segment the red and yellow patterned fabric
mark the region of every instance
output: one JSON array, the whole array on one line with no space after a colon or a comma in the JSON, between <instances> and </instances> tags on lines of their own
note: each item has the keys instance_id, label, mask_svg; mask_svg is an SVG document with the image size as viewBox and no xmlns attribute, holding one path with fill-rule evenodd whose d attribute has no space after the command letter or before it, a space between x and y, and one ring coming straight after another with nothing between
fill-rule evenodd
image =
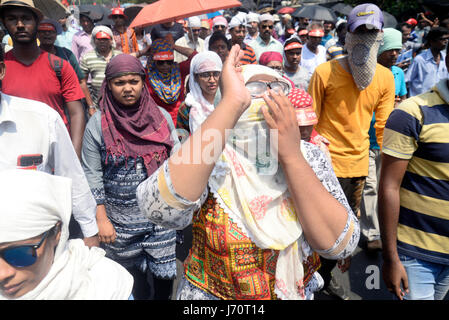
<instances>
[{"instance_id":1,"label":"red and yellow patterned fabric","mask_svg":"<svg viewBox=\"0 0 449 320\"><path fill-rule=\"evenodd\" d=\"M185 276L192 284L217 297L227 300L266 300L277 299L274 289L276 263L280 251L258 248L240 229L229 217L220 206L210 192L208 198L201 208L200 212L193 215L193 246L184 264ZM303 263L304 269L304 287L309 282L313 273L319 269L320 265L319 256L315 253L307 258L307 262Z\"/></svg>"}]
</instances>

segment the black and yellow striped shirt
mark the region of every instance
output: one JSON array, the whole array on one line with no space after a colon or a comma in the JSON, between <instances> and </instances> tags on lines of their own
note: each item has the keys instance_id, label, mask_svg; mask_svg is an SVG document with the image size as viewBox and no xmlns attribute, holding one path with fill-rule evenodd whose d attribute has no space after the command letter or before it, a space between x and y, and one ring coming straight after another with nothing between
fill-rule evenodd
<instances>
[{"instance_id":1,"label":"black and yellow striped shirt","mask_svg":"<svg viewBox=\"0 0 449 320\"><path fill-rule=\"evenodd\" d=\"M383 145L383 153L397 158L410 160L402 181L400 192L400 212L397 233L398 252L413 257L431 262L449 265L449 107L448 102L443 100L443 95L435 87L432 91L407 99L392 112L385 126ZM448 90L445 82L443 90Z\"/></svg>"}]
</instances>

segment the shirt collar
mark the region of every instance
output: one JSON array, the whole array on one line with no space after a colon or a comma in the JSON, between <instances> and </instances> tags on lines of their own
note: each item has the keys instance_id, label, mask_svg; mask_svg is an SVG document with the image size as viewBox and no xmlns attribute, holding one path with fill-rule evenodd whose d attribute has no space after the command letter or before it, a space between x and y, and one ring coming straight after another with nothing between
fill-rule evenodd
<instances>
[{"instance_id":1,"label":"shirt collar","mask_svg":"<svg viewBox=\"0 0 449 320\"><path fill-rule=\"evenodd\" d=\"M265 45L265 41L260 37L260 32L258 36L259 43L260 43ZM270 39L267 45L270 45L275 39L271 36L270 35Z\"/></svg>"},{"instance_id":2,"label":"shirt collar","mask_svg":"<svg viewBox=\"0 0 449 320\"><path fill-rule=\"evenodd\" d=\"M10 108L9 103L10 98L9 96L2 93L0 93L1 97L0 108L0 124L4 122L14 122L15 119L14 118Z\"/></svg>"}]
</instances>

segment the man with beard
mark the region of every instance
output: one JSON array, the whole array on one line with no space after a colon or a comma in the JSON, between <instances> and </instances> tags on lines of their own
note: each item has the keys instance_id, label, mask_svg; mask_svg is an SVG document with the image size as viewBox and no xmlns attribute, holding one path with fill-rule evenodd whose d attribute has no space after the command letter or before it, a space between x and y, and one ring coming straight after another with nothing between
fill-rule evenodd
<instances>
[{"instance_id":1,"label":"man with beard","mask_svg":"<svg viewBox=\"0 0 449 320\"><path fill-rule=\"evenodd\" d=\"M249 12L247 15L247 34L244 41L245 43L249 44L251 41L256 39L259 33L259 14L253 12Z\"/></svg>"},{"instance_id":2,"label":"man with beard","mask_svg":"<svg viewBox=\"0 0 449 320\"><path fill-rule=\"evenodd\" d=\"M376 115L376 123L374 127L376 131L377 143L382 147L383 132L386 121L394 106L394 79L391 71L377 63L377 53L383 38L383 15L380 9L374 4L362 4L354 8L348 18L348 31L345 44L348 53L346 57L329 61L318 66L311 79L308 90L312 97L315 110L318 117L318 123L315 128L318 133L330 141L329 150L331 154L333 167L350 205L355 214L359 211L362 193L369 166L369 149L370 141L368 132L374 111ZM346 298L345 294L332 277L331 271L336 264L322 258L321 274L325 281L324 291L336 294L341 297ZM344 273L349 267L350 259L338 262L340 268Z\"/></svg>"},{"instance_id":3,"label":"man with beard","mask_svg":"<svg viewBox=\"0 0 449 320\"><path fill-rule=\"evenodd\" d=\"M257 64L256 55L253 49L248 45L244 43L246 32L246 26L247 22L245 13L239 13L230 20L229 27L229 32L231 36L231 45L238 44L243 52L243 56L240 60L241 65L252 64Z\"/></svg>"},{"instance_id":4,"label":"man with beard","mask_svg":"<svg viewBox=\"0 0 449 320\"><path fill-rule=\"evenodd\" d=\"M121 51L115 49L115 42L113 39L113 34L111 29L105 26L97 26L92 31L92 42L95 49L85 54L80 61L80 66L86 77L81 82L81 86L85 95L87 103L89 107L89 115L92 116L98 109L98 101L101 88L105 75L106 64L109 62L111 58L121 53ZM87 85L87 81L90 75L92 81L90 88Z\"/></svg>"},{"instance_id":5,"label":"man with beard","mask_svg":"<svg viewBox=\"0 0 449 320\"><path fill-rule=\"evenodd\" d=\"M74 148L80 158L82 141L85 125L84 111L81 100L84 96L75 72L69 63L64 63L61 69L60 81L50 62L52 56L38 47L37 42L38 23L44 18L39 10L35 9L32 1L2 1L0 7L0 15L3 23L14 41L14 48L5 55L5 63L8 71L2 82L2 91L6 94L38 101L45 103L57 111L63 120L70 134Z\"/></svg>"},{"instance_id":6,"label":"man with beard","mask_svg":"<svg viewBox=\"0 0 449 320\"><path fill-rule=\"evenodd\" d=\"M257 61L261 54L266 51L274 51L283 54L283 45L278 40L274 39L272 35L274 26L274 17L270 14L262 14L259 18L259 33L258 37L254 40L250 42L250 46L255 50Z\"/></svg>"},{"instance_id":7,"label":"man with beard","mask_svg":"<svg viewBox=\"0 0 449 320\"><path fill-rule=\"evenodd\" d=\"M187 27L188 31L184 36L179 39L175 41L175 45L182 47L189 48L198 52L201 52L205 50L205 41L199 37L201 29L201 21L199 17L196 16L188 18ZM174 60L177 64L187 60L189 58L181 53L175 52L174 55L175 59Z\"/></svg>"}]
</instances>

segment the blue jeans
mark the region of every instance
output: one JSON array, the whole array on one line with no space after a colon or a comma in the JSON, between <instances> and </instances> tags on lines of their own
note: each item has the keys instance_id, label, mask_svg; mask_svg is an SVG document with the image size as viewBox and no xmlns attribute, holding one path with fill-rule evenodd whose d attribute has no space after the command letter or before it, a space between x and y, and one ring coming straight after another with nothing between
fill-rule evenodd
<instances>
[{"instance_id":1,"label":"blue jeans","mask_svg":"<svg viewBox=\"0 0 449 320\"><path fill-rule=\"evenodd\" d=\"M409 288L409 293L404 298L408 300L443 300L449 289L449 266L430 262L405 255L399 253L399 258L407 273Z\"/></svg>"}]
</instances>

